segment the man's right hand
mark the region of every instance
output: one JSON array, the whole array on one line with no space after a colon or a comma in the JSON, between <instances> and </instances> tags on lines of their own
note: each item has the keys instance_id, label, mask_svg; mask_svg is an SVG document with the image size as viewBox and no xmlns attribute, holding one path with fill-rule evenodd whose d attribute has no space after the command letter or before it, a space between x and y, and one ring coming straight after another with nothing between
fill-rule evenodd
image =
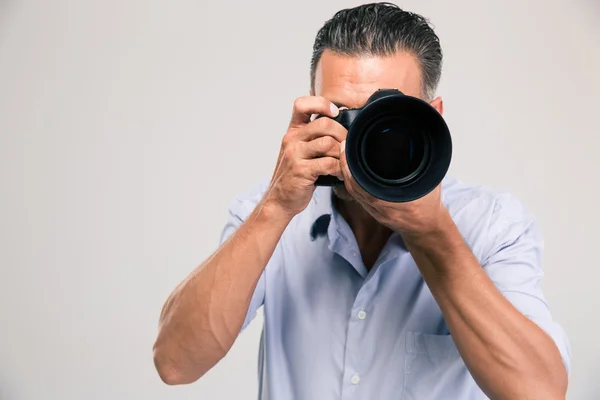
<instances>
[{"instance_id":1,"label":"man's right hand","mask_svg":"<svg viewBox=\"0 0 600 400\"><path fill-rule=\"evenodd\" d=\"M331 107L331 102L321 97L302 97L295 102L293 116L283 141L277 167L267 193L249 216L234 214L226 226L229 236L214 253L192 272L175 288L166 301L161 312L159 330L153 349L155 365L163 381L169 384L184 384L196 381L222 359L232 346L243 325L260 278L291 218L307 206L315 188L314 183L318 176L330 174L340 177L339 148L346 135L346 128L330 118L320 118L311 122L311 115L316 114L332 117L338 116L338 109Z\"/></svg>"},{"instance_id":2,"label":"man's right hand","mask_svg":"<svg viewBox=\"0 0 600 400\"><path fill-rule=\"evenodd\" d=\"M291 218L306 208L312 197L315 187L314 183L320 175L333 175L343 180L339 162L340 150L340 143L346 138L347 130L342 125L332 119L339 115L339 109L330 101L320 96L305 96L297 99L294 104L293 113L287 132L283 138L277 164L269 187L265 195L265 204L270 204L281 210ZM311 116L317 114L332 118L318 118L311 122Z\"/></svg>"}]
</instances>

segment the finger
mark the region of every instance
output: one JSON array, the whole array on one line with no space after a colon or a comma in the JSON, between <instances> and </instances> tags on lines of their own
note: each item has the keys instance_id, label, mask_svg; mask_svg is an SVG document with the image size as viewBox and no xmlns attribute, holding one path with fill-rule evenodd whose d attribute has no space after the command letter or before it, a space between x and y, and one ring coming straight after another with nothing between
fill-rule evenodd
<instances>
[{"instance_id":1,"label":"finger","mask_svg":"<svg viewBox=\"0 0 600 400\"><path fill-rule=\"evenodd\" d=\"M336 139L331 136L322 136L308 142L300 142L300 153L302 158L306 159L310 159L318 157L331 157L339 159L340 151L340 143Z\"/></svg>"},{"instance_id":2,"label":"finger","mask_svg":"<svg viewBox=\"0 0 600 400\"><path fill-rule=\"evenodd\" d=\"M306 168L312 179L316 180L319 176L326 175L332 175L337 177L340 179L343 177L340 168L340 164L338 158L328 157L321 157L306 161Z\"/></svg>"},{"instance_id":3,"label":"finger","mask_svg":"<svg viewBox=\"0 0 600 400\"><path fill-rule=\"evenodd\" d=\"M331 136L339 143L347 138L347 129L339 123L333 119L324 117L311 122L298 131L297 136L298 140L310 141L323 136Z\"/></svg>"},{"instance_id":4,"label":"finger","mask_svg":"<svg viewBox=\"0 0 600 400\"><path fill-rule=\"evenodd\" d=\"M313 114L319 114L334 118L339 114L339 110L332 102L321 96L303 96L295 100L290 125L295 126L300 126L309 122Z\"/></svg>"}]
</instances>

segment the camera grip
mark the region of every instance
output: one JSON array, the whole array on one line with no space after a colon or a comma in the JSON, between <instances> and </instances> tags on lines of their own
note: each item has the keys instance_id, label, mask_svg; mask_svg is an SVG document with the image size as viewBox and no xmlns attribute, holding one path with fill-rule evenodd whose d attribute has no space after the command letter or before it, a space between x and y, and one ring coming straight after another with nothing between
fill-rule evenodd
<instances>
[{"instance_id":1,"label":"camera grip","mask_svg":"<svg viewBox=\"0 0 600 400\"><path fill-rule=\"evenodd\" d=\"M333 186L331 187L339 186L343 186L344 182L340 180L336 177L331 175L322 175L324 176L319 176L315 182L315 186Z\"/></svg>"}]
</instances>

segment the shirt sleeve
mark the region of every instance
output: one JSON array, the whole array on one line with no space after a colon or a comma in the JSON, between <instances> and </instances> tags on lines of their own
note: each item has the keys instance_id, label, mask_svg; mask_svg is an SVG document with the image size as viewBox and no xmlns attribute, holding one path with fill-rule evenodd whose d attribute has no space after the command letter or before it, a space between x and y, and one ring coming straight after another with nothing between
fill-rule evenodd
<instances>
[{"instance_id":1,"label":"shirt sleeve","mask_svg":"<svg viewBox=\"0 0 600 400\"><path fill-rule=\"evenodd\" d=\"M489 257L481 264L491 279L504 296L522 313L535 323L552 338L558 349L568 373L570 372L571 356L570 346L566 333L558 323L553 320L549 307L542 292L541 281L543 277L542 262L543 240L540 230L532 216L525 211L523 206L513 197L507 195L497 198L491 218L489 232L492 244Z\"/></svg>"},{"instance_id":2,"label":"shirt sleeve","mask_svg":"<svg viewBox=\"0 0 600 400\"><path fill-rule=\"evenodd\" d=\"M252 212L262 197L267 187L268 181L263 181L251 190L241 195L230 203L228 210L228 217L220 236L219 246L225 243L235 232ZM246 328L255 317L259 308L264 304L266 286L265 282L266 278L266 267L260 277L255 289L240 332L246 329Z\"/></svg>"}]
</instances>

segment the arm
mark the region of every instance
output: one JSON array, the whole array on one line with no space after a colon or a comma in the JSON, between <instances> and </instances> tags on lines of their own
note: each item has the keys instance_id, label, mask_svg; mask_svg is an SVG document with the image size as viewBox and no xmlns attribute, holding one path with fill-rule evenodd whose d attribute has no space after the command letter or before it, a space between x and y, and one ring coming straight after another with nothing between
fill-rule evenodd
<instances>
[{"instance_id":1,"label":"arm","mask_svg":"<svg viewBox=\"0 0 600 400\"><path fill-rule=\"evenodd\" d=\"M305 96L296 101L288 130L283 139L278 161L269 186L263 198L242 224L242 216L235 215L237 228L234 234L207 260L188 276L170 295L161 311L158 336L154 345L154 362L162 380L169 384L182 384L194 382L207 372L229 351L242 327L259 280L274 252L282 234L293 217L306 208L312 197L315 187L314 183L320 175L332 175L341 176L339 162L339 143L346 135L346 129L332 119L324 118L311 121L311 114L319 114L336 117L338 109L323 97Z\"/></svg>"},{"instance_id":2,"label":"arm","mask_svg":"<svg viewBox=\"0 0 600 400\"><path fill-rule=\"evenodd\" d=\"M242 327L256 285L266 265L273 254L280 237L290 220L275 208L268 205L259 204L248 218L230 238L207 260L188 276L172 293L167 300L162 310L159 323L159 333L154 346L154 362L162 380L169 384L182 384L194 382L207 372L229 351Z\"/></svg>"},{"instance_id":3,"label":"arm","mask_svg":"<svg viewBox=\"0 0 600 400\"><path fill-rule=\"evenodd\" d=\"M434 234L416 236L406 235L405 241L426 282L442 311L457 347L467 367L482 390L492 399L565 399L567 384L567 373L556 344L540 327L516 308L499 290L467 246L446 209L440 215L438 227ZM497 257L499 261L510 257L508 253ZM530 256L523 253L526 263Z\"/></svg>"},{"instance_id":4,"label":"arm","mask_svg":"<svg viewBox=\"0 0 600 400\"><path fill-rule=\"evenodd\" d=\"M406 203L389 203L373 197L356 183L348 167L345 152L341 151L340 158L345 186L352 196L380 223L401 234L425 281L441 309L458 350L471 374L482 390L492 399L564 399L568 380L566 368L554 339L557 333L542 299L539 283L541 272L539 265L540 241L527 226L523 213L517 212L516 216L498 215L502 232L494 232L494 247L484 269L466 244L441 199L441 185L422 198ZM561 342L563 351L568 352L565 344ZM551 332L555 335L551 338L546 332ZM495 281L488 275L495 275Z\"/></svg>"}]
</instances>

